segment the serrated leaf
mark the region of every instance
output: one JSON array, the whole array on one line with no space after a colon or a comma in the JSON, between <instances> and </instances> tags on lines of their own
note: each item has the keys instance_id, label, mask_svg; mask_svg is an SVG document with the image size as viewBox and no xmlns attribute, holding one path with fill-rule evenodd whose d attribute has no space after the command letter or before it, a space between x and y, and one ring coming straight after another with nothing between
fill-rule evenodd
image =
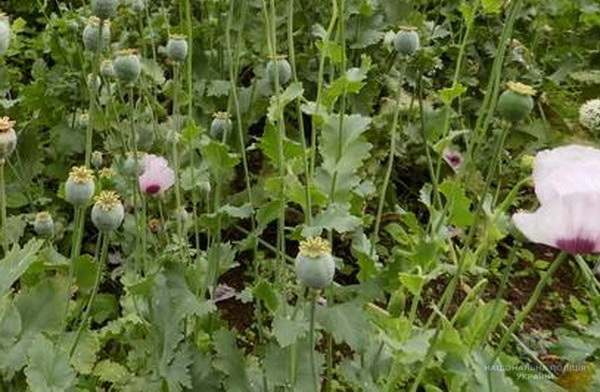
<instances>
[{"instance_id":1,"label":"serrated leaf","mask_svg":"<svg viewBox=\"0 0 600 392\"><path fill-rule=\"evenodd\" d=\"M285 206L285 202L279 199L275 199L270 201L262 206L258 209L256 217L259 228L261 231L265 229L269 223L275 220L279 215L281 211Z\"/></svg>"},{"instance_id":2,"label":"serrated leaf","mask_svg":"<svg viewBox=\"0 0 600 392\"><path fill-rule=\"evenodd\" d=\"M451 181L446 181L439 186L440 192L444 195L449 206L448 211L450 223L460 228L465 228L471 225L474 219L474 215L471 211L471 200L466 196L466 192L458 183Z\"/></svg>"},{"instance_id":3,"label":"serrated leaf","mask_svg":"<svg viewBox=\"0 0 600 392\"><path fill-rule=\"evenodd\" d=\"M270 104L267 112L267 116L268 120L272 123L276 122L283 113L283 111L288 104L292 102L296 99L302 96L304 90L302 84L298 82L299 83L291 83L277 98L277 95L272 95L270 99Z\"/></svg>"},{"instance_id":4,"label":"serrated leaf","mask_svg":"<svg viewBox=\"0 0 600 392\"><path fill-rule=\"evenodd\" d=\"M464 94L468 89L460 83L456 83L451 87L442 89L438 91L441 100L447 105L451 105L454 100Z\"/></svg>"},{"instance_id":5,"label":"serrated leaf","mask_svg":"<svg viewBox=\"0 0 600 392\"><path fill-rule=\"evenodd\" d=\"M322 104L329 108L332 108L336 101L344 94L357 93L362 89L364 82L371 67L372 62L370 57L364 54L361 58L361 64L360 68L354 67L347 70L344 75L333 81L324 91Z\"/></svg>"},{"instance_id":6,"label":"serrated leaf","mask_svg":"<svg viewBox=\"0 0 600 392\"><path fill-rule=\"evenodd\" d=\"M129 372L126 367L116 362L109 360L102 360L96 364L93 373L95 375L102 381L107 382L118 385L123 385L129 380L131 376Z\"/></svg>"},{"instance_id":7,"label":"serrated leaf","mask_svg":"<svg viewBox=\"0 0 600 392\"><path fill-rule=\"evenodd\" d=\"M224 96L229 94L231 86L231 83L227 80L216 80L214 79L209 81L206 92L206 95L210 97L213 96Z\"/></svg>"},{"instance_id":8,"label":"serrated leaf","mask_svg":"<svg viewBox=\"0 0 600 392\"><path fill-rule=\"evenodd\" d=\"M0 297L4 296L9 290L14 282L20 278L20 277L36 259L36 254L42 246L43 242L42 240L32 239L21 249L13 248L0 262Z\"/></svg>"},{"instance_id":9,"label":"serrated leaf","mask_svg":"<svg viewBox=\"0 0 600 392\"><path fill-rule=\"evenodd\" d=\"M219 176L224 169L231 168L238 164L240 158L235 154L229 153L228 148L225 144L215 141L211 141L199 147L202 153L202 156L208 165L209 169L215 176Z\"/></svg>"},{"instance_id":10,"label":"serrated leaf","mask_svg":"<svg viewBox=\"0 0 600 392\"><path fill-rule=\"evenodd\" d=\"M27 377L27 383L33 392L63 392L71 390L75 385L76 377L75 373L69 364L69 360L67 352L59 350L51 341L42 334L39 334L30 347L28 354L28 361L25 369L25 373Z\"/></svg>"},{"instance_id":11,"label":"serrated leaf","mask_svg":"<svg viewBox=\"0 0 600 392\"><path fill-rule=\"evenodd\" d=\"M234 392L252 392L248 375L246 371L246 366L244 360L244 356L237 347L233 332L226 330L219 330L213 335L216 354L214 362L214 367L226 375L225 385L227 391Z\"/></svg>"},{"instance_id":12,"label":"serrated leaf","mask_svg":"<svg viewBox=\"0 0 600 392\"><path fill-rule=\"evenodd\" d=\"M267 156L276 168L280 167L278 147L279 139L279 129L272 124L267 124L263 134L259 142L259 147ZM303 153L303 150L300 144L286 137L283 139L284 159L288 161L301 157Z\"/></svg>"},{"instance_id":13,"label":"serrated leaf","mask_svg":"<svg viewBox=\"0 0 600 392\"><path fill-rule=\"evenodd\" d=\"M360 226L361 220L357 217L351 215L349 211L350 207L348 204L332 203L322 212L315 216L311 226L306 226L302 231L302 236L309 237L320 236L323 230L334 230L340 233L350 232Z\"/></svg>"},{"instance_id":14,"label":"serrated leaf","mask_svg":"<svg viewBox=\"0 0 600 392\"><path fill-rule=\"evenodd\" d=\"M264 280L260 280L255 286L253 290L253 294L255 298L264 302L266 306L271 312L275 312L279 306L280 302L280 299L276 290L273 284Z\"/></svg>"},{"instance_id":15,"label":"serrated leaf","mask_svg":"<svg viewBox=\"0 0 600 392\"><path fill-rule=\"evenodd\" d=\"M502 9L503 3L504 5L504 0L481 0L481 4L483 9L485 13L499 13Z\"/></svg>"},{"instance_id":16,"label":"serrated leaf","mask_svg":"<svg viewBox=\"0 0 600 392\"><path fill-rule=\"evenodd\" d=\"M351 302L346 303L329 307L318 307L316 316L317 320L328 332L332 334L335 340L339 342L345 342L356 351L361 352L365 349L369 341L370 331L371 327L363 310L360 304Z\"/></svg>"},{"instance_id":17,"label":"serrated leaf","mask_svg":"<svg viewBox=\"0 0 600 392\"><path fill-rule=\"evenodd\" d=\"M286 347L292 344L308 332L309 326L308 322L305 320L297 320L279 315L273 320L273 332L278 342L281 347Z\"/></svg>"}]
</instances>

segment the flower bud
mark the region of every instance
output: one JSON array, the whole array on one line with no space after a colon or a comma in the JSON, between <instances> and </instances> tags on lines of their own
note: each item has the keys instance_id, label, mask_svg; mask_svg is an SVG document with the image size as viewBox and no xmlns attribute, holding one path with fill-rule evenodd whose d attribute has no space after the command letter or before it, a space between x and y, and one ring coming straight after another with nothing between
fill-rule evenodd
<instances>
[{"instance_id":1,"label":"flower bud","mask_svg":"<svg viewBox=\"0 0 600 392\"><path fill-rule=\"evenodd\" d=\"M65 185L65 197L67 201L75 206L83 206L89 202L94 194L95 190L95 185L93 177L93 172L89 169L83 166L79 167L72 167L69 177Z\"/></svg>"},{"instance_id":2,"label":"flower bud","mask_svg":"<svg viewBox=\"0 0 600 392\"><path fill-rule=\"evenodd\" d=\"M137 160L134 153L128 153L123 168L126 175L133 176L138 176L142 174L145 170L145 160L144 158L145 154L138 152L137 155Z\"/></svg>"},{"instance_id":3,"label":"flower bud","mask_svg":"<svg viewBox=\"0 0 600 392\"><path fill-rule=\"evenodd\" d=\"M116 184L115 183L115 177L114 179L115 174L113 169L109 167L104 167L98 171L98 176L103 190L104 189L111 189L115 188Z\"/></svg>"},{"instance_id":4,"label":"flower bud","mask_svg":"<svg viewBox=\"0 0 600 392\"><path fill-rule=\"evenodd\" d=\"M115 72L113 64L113 60L107 59L102 61L100 68L100 73L103 77L107 79L115 77Z\"/></svg>"},{"instance_id":5,"label":"flower bud","mask_svg":"<svg viewBox=\"0 0 600 392\"><path fill-rule=\"evenodd\" d=\"M103 163L103 156L101 152L99 151L93 151L91 155L91 163L93 167L97 169L101 167Z\"/></svg>"},{"instance_id":6,"label":"flower bud","mask_svg":"<svg viewBox=\"0 0 600 392\"><path fill-rule=\"evenodd\" d=\"M579 121L582 126L592 131L600 132L600 99L594 99L588 101L581 106L579 112Z\"/></svg>"},{"instance_id":7,"label":"flower bud","mask_svg":"<svg viewBox=\"0 0 600 392\"><path fill-rule=\"evenodd\" d=\"M52 216L47 212L41 212L36 215L33 225L35 231L38 236L46 238L51 237L54 233L54 222Z\"/></svg>"},{"instance_id":8,"label":"flower bud","mask_svg":"<svg viewBox=\"0 0 600 392\"><path fill-rule=\"evenodd\" d=\"M82 36L85 49L92 52L106 48L110 40L110 25L108 21L102 23L99 19L95 17L90 17L83 31ZM98 39L100 29L100 25L102 25L102 32L100 38L100 48L98 48Z\"/></svg>"},{"instance_id":9,"label":"flower bud","mask_svg":"<svg viewBox=\"0 0 600 392\"><path fill-rule=\"evenodd\" d=\"M531 87L522 83L508 82L507 85L508 88L499 96L497 107L500 116L506 120L513 122L517 122L527 117L534 107L534 101L532 97L536 94L535 90Z\"/></svg>"},{"instance_id":10,"label":"flower bud","mask_svg":"<svg viewBox=\"0 0 600 392\"><path fill-rule=\"evenodd\" d=\"M11 30L10 29L10 22L8 17L5 13L0 13L0 56L4 55L7 51L9 46Z\"/></svg>"},{"instance_id":11,"label":"flower bud","mask_svg":"<svg viewBox=\"0 0 600 392\"><path fill-rule=\"evenodd\" d=\"M111 18L115 14L117 6L117 0L94 0L92 3L92 13L100 19L106 20Z\"/></svg>"},{"instance_id":12,"label":"flower bud","mask_svg":"<svg viewBox=\"0 0 600 392\"><path fill-rule=\"evenodd\" d=\"M169 59L175 62L180 62L184 61L187 55L188 49L188 44L185 36L181 35L172 35L168 41L166 48L166 52Z\"/></svg>"},{"instance_id":13,"label":"flower bud","mask_svg":"<svg viewBox=\"0 0 600 392\"><path fill-rule=\"evenodd\" d=\"M230 116L228 112L217 112L213 114L213 120L211 124L210 131L212 137L218 140L222 139L224 134L227 135L231 130L232 126L232 122Z\"/></svg>"},{"instance_id":14,"label":"flower bud","mask_svg":"<svg viewBox=\"0 0 600 392\"><path fill-rule=\"evenodd\" d=\"M136 0L131 3L131 8L135 13L139 13L143 12L145 8L145 4L143 0Z\"/></svg>"},{"instance_id":15,"label":"flower bud","mask_svg":"<svg viewBox=\"0 0 600 392\"><path fill-rule=\"evenodd\" d=\"M287 60L285 55L277 55L268 62L266 68L266 77L268 82L272 85L274 85L276 80L276 71L279 85L284 85L290 81L292 74L291 66Z\"/></svg>"},{"instance_id":16,"label":"flower bud","mask_svg":"<svg viewBox=\"0 0 600 392\"><path fill-rule=\"evenodd\" d=\"M2 117L4 118L0 118L0 165L14 152L17 142L17 135L13 127L14 127L15 122L11 120L7 117Z\"/></svg>"},{"instance_id":17,"label":"flower bud","mask_svg":"<svg viewBox=\"0 0 600 392\"><path fill-rule=\"evenodd\" d=\"M324 239L317 237L310 237L300 243L300 249L296 259L295 267L296 273L301 283L306 286L315 289L322 289L332 283L335 271L335 264L331 252L330 244Z\"/></svg>"},{"instance_id":18,"label":"flower bud","mask_svg":"<svg viewBox=\"0 0 600 392\"><path fill-rule=\"evenodd\" d=\"M393 40L394 47L399 54L409 56L413 54L417 50L420 48L420 38L416 27L408 26L402 26L398 32L395 36Z\"/></svg>"},{"instance_id":19,"label":"flower bud","mask_svg":"<svg viewBox=\"0 0 600 392\"><path fill-rule=\"evenodd\" d=\"M115 191L102 191L95 199L95 203L91 213L91 218L93 223L97 229L104 232L108 232L116 230L122 224L124 217L124 207Z\"/></svg>"},{"instance_id":20,"label":"flower bud","mask_svg":"<svg viewBox=\"0 0 600 392\"><path fill-rule=\"evenodd\" d=\"M118 78L127 83L133 83L139 76L141 72L141 64L139 55L137 49L126 49L117 52L113 64L115 73Z\"/></svg>"}]
</instances>

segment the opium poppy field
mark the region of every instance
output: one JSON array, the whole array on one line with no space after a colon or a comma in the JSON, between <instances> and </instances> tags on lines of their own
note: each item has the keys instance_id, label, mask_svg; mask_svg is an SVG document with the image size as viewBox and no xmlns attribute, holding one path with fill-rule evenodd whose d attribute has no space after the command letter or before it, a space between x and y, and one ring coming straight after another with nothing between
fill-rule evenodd
<instances>
[{"instance_id":1,"label":"opium poppy field","mask_svg":"<svg viewBox=\"0 0 600 392\"><path fill-rule=\"evenodd\" d=\"M447 392L600 392L600 168L600 2L593 0L6 0L0 2L0 392L222 392Z\"/></svg>"}]
</instances>

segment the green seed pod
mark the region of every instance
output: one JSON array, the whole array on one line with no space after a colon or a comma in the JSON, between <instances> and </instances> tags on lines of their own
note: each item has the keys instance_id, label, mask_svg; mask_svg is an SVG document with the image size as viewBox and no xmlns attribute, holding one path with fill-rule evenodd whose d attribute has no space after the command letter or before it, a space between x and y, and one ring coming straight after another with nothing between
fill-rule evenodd
<instances>
[{"instance_id":1,"label":"green seed pod","mask_svg":"<svg viewBox=\"0 0 600 392\"><path fill-rule=\"evenodd\" d=\"M284 85L290 81L292 74L291 65L287 60L285 55L279 55L267 62L266 71L266 76L267 80L271 85L275 85L276 73L277 71L277 74L279 85Z\"/></svg>"},{"instance_id":2,"label":"green seed pod","mask_svg":"<svg viewBox=\"0 0 600 392\"><path fill-rule=\"evenodd\" d=\"M52 216L47 212L41 212L36 215L33 225L36 234L41 237L46 238L51 237L54 233L54 222Z\"/></svg>"},{"instance_id":3,"label":"green seed pod","mask_svg":"<svg viewBox=\"0 0 600 392\"><path fill-rule=\"evenodd\" d=\"M101 23L100 19L94 17L90 17L83 31L82 35L84 46L87 51L94 52L98 51L98 37ZM108 21L104 21L102 24L102 31L100 39L100 51L107 47L110 40L110 25Z\"/></svg>"},{"instance_id":4,"label":"green seed pod","mask_svg":"<svg viewBox=\"0 0 600 392\"><path fill-rule=\"evenodd\" d=\"M517 122L522 120L528 116L534 107L534 101L532 97L536 94L535 90L529 86L521 83L507 82L507 89L499 96L497 107L500 116L506 120L513 122Z\"/></svg>"},{"instance_id":5,"label":"green seed pod","mask_svg":"<svg viewBox=\"0 0 600 392\"><path fill-rule=\"evenodd\" d=\"M143 12L145 8L145 4L144 1L140 0L136 0L131 3L131 8L135 13L139 13Z\"/></svg>"},{"instance_id":6,"label":"green seed pod","mask_svg":"<svg viewBox=\"0 0 600 392\"><path fill-rule=\"evenodd\" d=\"M166 47L166 52L169 59L175 62L180 62L184 61L187 55L188 49L188 44L185 36L181 35L172 35L168 41Z\"/></svg>"},{"instance_id":7,"label":"green seed pod","mask_svg":"<svg viewBox=\"0 0 600 392\"><path fill-rule=\"evenodd\" d=\"M67 28L69 32L74 34L78 32L79 30L79 23L75 20L69 20L67 26Z\"/></svg>"},{"instance_id":8,"label":"green seed pod","mask_svg":"<svg viewBox=\"0 0 600 392\"><path fill-rule=\"evenodd\" d=\"M4 55L7 51L9 46L10 40L10 24L8 16L4 13L0 13L0 56Z\"/></svg>"},{"instance_id":9,"label":"green seed pod","mask_svg":"<svg viewBox=\"0 0 600 392\"><path fill-rule=\"evenodd\" d=\"M102 191L95 199L95 203L91 213L91 218L93 223L97 229L103 232L109 232L118 229L122 223L124 218L124 208L115 191Z\"/></svg>"},{"instance_id":10,"label":"green seed pod","mask_svg":"<svg viewBox=\"0 0 600 392\"><path fill-rule=\"evenodd\" d=\"M326 240L318 237L310 237L300 243L300 250L296 258L295 268L297 276L302 284L310 288L317 289L323 289L332 283L335 271L335 265L329 244Z\"/></svg>"},{"instance_id":11,"label":"green seed pod","mask_svg":"<svg viewBox=\"0 0 600 392\"><path fill-rule=\"evenodd\" d=\"M115 72L113 64L113 60L107 59L102 61L100 69L100 73L104 78L109 79L115 77Z\"/></svg>"},{"instance_id":12,"label":"green seed pod","mask_svg":"<svg viewBox=\"0 0 600 392\"><path fill-rule=\"evenodd\" d=\"M394 47L397 52L402 55L410 56L417 50L420 48L420 38L416 28L414 27L406 26L401 28L395 36L393 40Z\"/></svg>"},{"instance_id":13,"label":"green seed pod","mask_svg":"<svg viewBox=\"0 0 600 392\"><path fill-rule=\"evenodd\" d=\"M94 0L92 3L92 13L100 19L105 20L110 19L115 14L117 6L117 0Z\"/></svg>"},{"instance_id":14,"label":"green seed pod","mask_svg":"<svg viewBox=\"0 0 600 392\"><path fill-rule=\"evenodd\" d=\"M90 202L95 192L95 185L93 177L93 172L89 169L83 166L79 167L72 167L69 177L65 185L65 197L67 201L75 206L83 206Z\"/></svg>"},{"instance_id":15,"label":"green seed pod","mask_svg":"<svg viewBox=\"0 0 600 392\"><path fill-rule=\"evenodd\" d=\"M118 78L127 83L134 83L141 73L141 64L139 55L137 49L125 49L117 52L113 64L115 73Z\"/></svg>"},{"instance_id":16,"label":"green seed pod","mask_svg":"<svg viewBox=\"0 0 600 392\"><path fill-rule=\"evenodd\" d=\"M4 118L0 118L0 164L3 164L6 159L13 153L16 147L17 143L17 135L14 129L15 122L11 120L7 117L2 117Z\"/></svg>"},{"instance_id":17,"label":"green seed pod","mask_svg":"<svg viewBox=\"0 0 600 392\"><path fill-rule=\"evenodd\" d=\"M228 112L217 112L213 114L213 120L211 124L210 131L212 137L218 140L222 139L224 134L229 134L231 130L232 126L232 122L230 116Z\"/></svg>"},{"instance_id":18,"label":"green seed pod","mask_svg":"<svg viewBox=\"0 0 600 392\"><path fill-rule=\"evenodd\" d=\"M97 169L101 167L103 163L103 156L101 152L99 151L93 151L91 157L91 163L93 167Z\"/></svg>"},{"instance_id":19,"label":"green seed pod","mask_svg":"<svg viewBox=\"0 0 600 392\"><path fill-rule=\"evenodd\" d=\"M145 170L144 158L144 154L138 152L136 160L133 153L128 153L126 158L124 162L123 168L126 175L131 176L138 176L142 174Z\"/></svg>"}]
</instances>

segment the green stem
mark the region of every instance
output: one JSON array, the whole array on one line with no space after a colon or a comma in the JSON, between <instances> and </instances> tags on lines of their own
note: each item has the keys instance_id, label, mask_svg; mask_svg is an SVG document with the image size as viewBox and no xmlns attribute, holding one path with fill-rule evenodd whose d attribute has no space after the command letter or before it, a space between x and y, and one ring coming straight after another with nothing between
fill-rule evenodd
<instances>
[{"instance_id":1,"label":"green stem","mask_svg":"<svg viewBox=\"0 0 600 392\"><path fill-rule=\"evenodd\" d=\"M107 256L110 234L108 233L101 233L102 237L102 247L96 275L92 292L88 301L86 308L79 326L74 340L69 351L69 357L72 357L79 341L84 328L88 321L93 304L97 295Z\"/></svg>"},{"instance_id":2,"label":"green stem","mask_svg":"<svg viewBox=\"0 0 600 392\"><path fill-rule=\"evenodd\" d=\"M180 186L180 176L178 142L179 141L181 125L179 109L179 96L181 88L181 82L180 67L179 63L175 63L174 68L174 80L173 115L173 130L172 151L171 149L173 167L175 174L175 179L174 190L176 202L176 210L178 213L182 206L182 198ZM183 223L180 219L177 219L177 233L181 241L184 240ZM182 260L189 260L189 252L180 247L180 251Z\"/></svg>"},{"instance_id":3,"label":"green stem","mask_svg":"<svg viewBox=\"0 0 600 392\"><path fill-rule=\"evenodd\" d=\"M141 272L143 261L140 260L141 252L145 252L145 248L140 251L141 227L140 216L138 206L138 193L143 202L144 202L139 189L139 181L137 171L138 166L139 168L137 142L134 119L135 121L135 108L133 84L131 84L129 88L130 126L130 144L133 152L134 168L134 173L132 173L132 185L133 207L135 222L136 233L135 246L135 254L136 268Z\"/></svg>"},{"instance_id":4,"label":"green stem","mask_svg":"<svg viewBox=\"0 0 600 392\"><path fill-rule=\"evenodd\" d=\"M96 102L99 86L96 86L96 80L99 73L100 63L100 55L102 51L102 34L105 21L104 20L100 20L97 37L97 49L94 53L93 63L92 66L91 81L88 79L88 86L90 97L89 97L88 120L88 124L86 132L85 166L89 168L91 164L91 155L93 147L93 127L95 112Z\"/></svg>"},{"instance_id":5,"label":"green stem","mask_svg":"<svg viewBox=\"0 0 600 392\"><path fill-rule=\"evenodd\" d=\"M319 392L319 380L315 362L315 324L316 302L316 293L311 291L310 296L310 306L309 337L310 359L311 372L313 380L315 392Z\"/></svg>"},{"instance_id":6,"label":"green stem","mask_svg":"<svg viewBox=\"0 0 600 392\"><path fill-rule=\"evenodd\" d=\"M8 255L9 249L8 237L7 226L7 215L6 208L7 210L6 194L5 185L6 187L5 178L5 159L0 157L0 217L1 229L2 247L4 252L4 256Z\"/></svg>"},{"instance_id":7,"label":"green stem","mask_svg":"<svg viewBox=\"0 0 600 392\"><path fill-rule=\"evenodd\" d=\"M497 358L499 354L507 344L510 338L510 336L525 319L536 304L544 288L550 281L552 276L567 257L567 253L561 252L550 265L539 281L524 308L522 309L504 334L495 350L490 363L493 364Z\"/></svg>"}]
</instances>

